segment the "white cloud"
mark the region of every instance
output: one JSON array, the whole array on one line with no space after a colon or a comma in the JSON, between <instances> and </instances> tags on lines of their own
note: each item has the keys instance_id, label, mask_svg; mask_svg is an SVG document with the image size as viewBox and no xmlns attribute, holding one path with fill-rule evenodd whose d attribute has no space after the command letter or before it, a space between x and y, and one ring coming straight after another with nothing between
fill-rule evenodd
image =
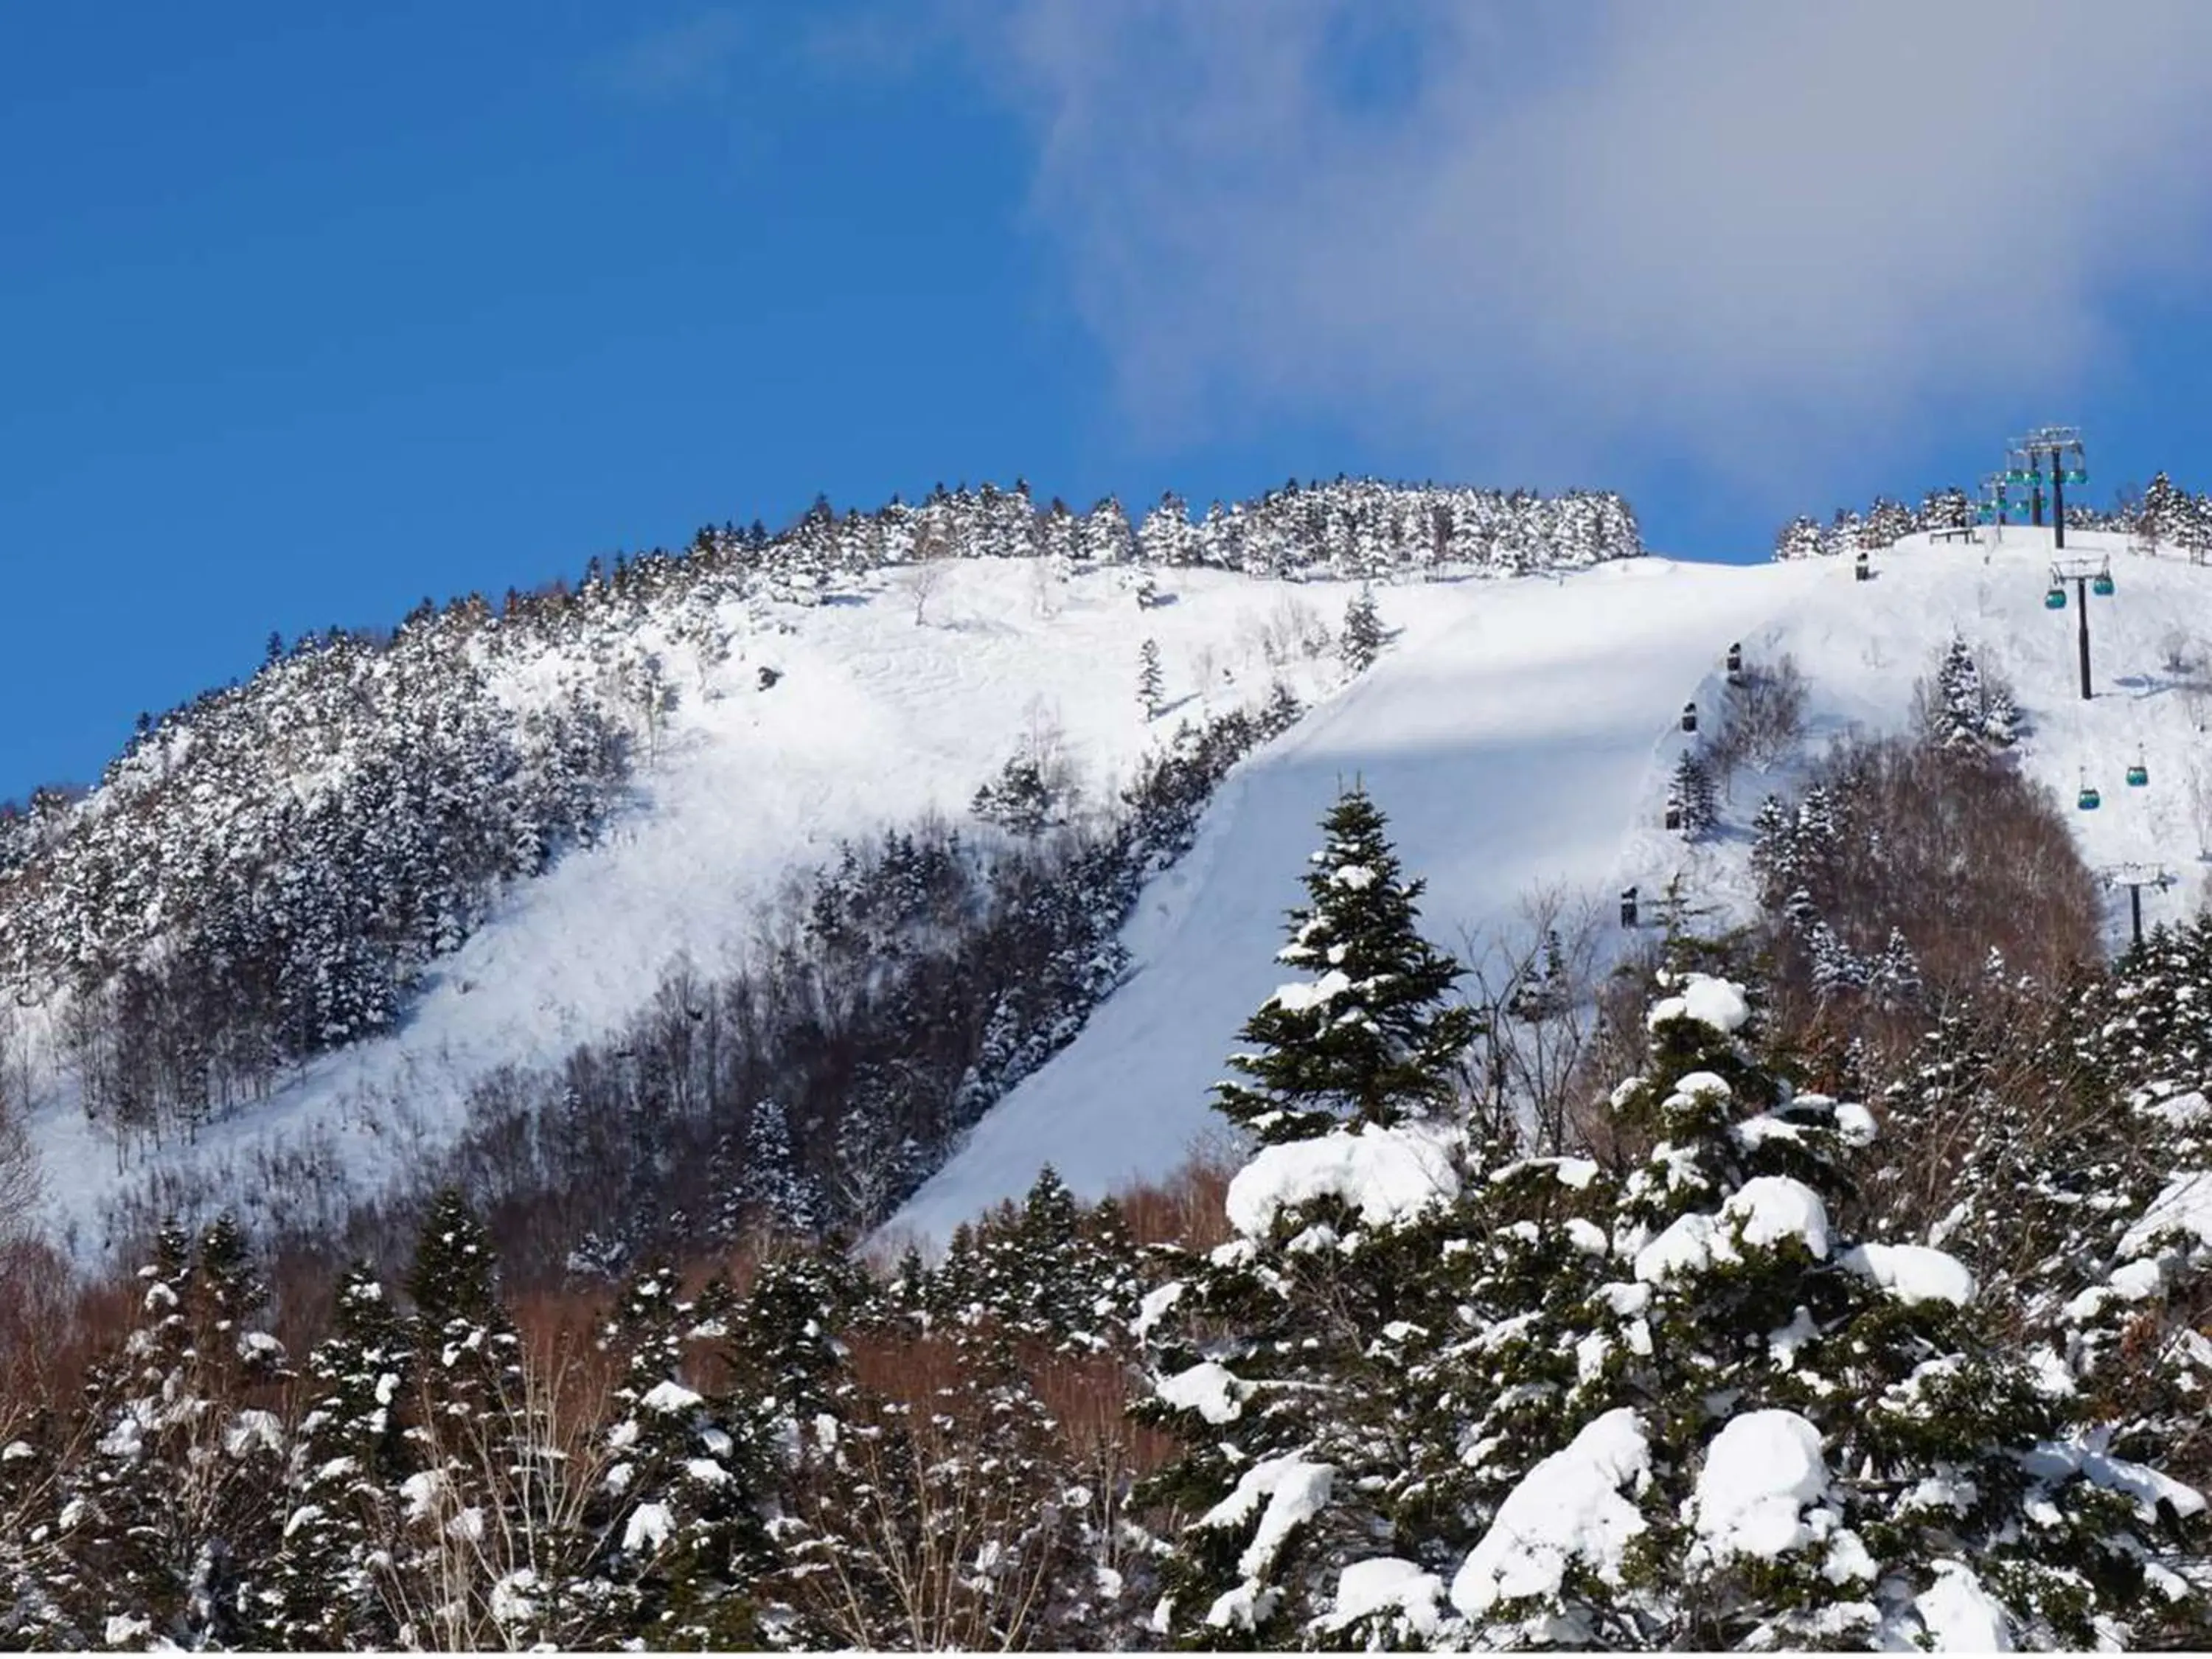
<instances>
[{"instance_id":1,"label":"white cloud","mask_svg":"<svg viewBox=\"0 0 2212 1659\"><path fill-rule=\"evenodd\" d=\"M1547 470L1678 456L1736 480L1816 463L1846 442L1880 451L1948 412L2008 410L2057 419L2108 349L2128 294L2205 270L2212 149L2212 5L2192 0L2089 6L2056 0L1857 0L1825 5L1749 0L1002 0L975 13L994 80L1018 95L1038 144L1033 212L1064 252L1079 306L1109 350L1132 413L1168 434L1237 423L1244 409L1345 417L1448 455L1484 453Z\"/></svg>"}]
</instances>

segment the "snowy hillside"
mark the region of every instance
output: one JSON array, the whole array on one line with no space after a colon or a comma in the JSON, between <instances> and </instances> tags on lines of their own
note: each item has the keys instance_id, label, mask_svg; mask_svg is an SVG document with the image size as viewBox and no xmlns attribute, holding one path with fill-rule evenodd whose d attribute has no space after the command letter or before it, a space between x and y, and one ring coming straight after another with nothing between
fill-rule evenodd
<instances>
[{"instance_id":1,"label":"snowy hillside","mask_svg":"<svg viewBox=\"0 0 2212 1659\"><path fill-rule=\"evenodd\" d=\"M2083 777L2101 791L2100 808L2073 816L2091 866L2162 860L2181 887L2144 895L2149 918L2192 914L2203 897L2203 839L2192 781L2212 778L2203 737L2208 699L2176 684L2202 668L2212 635L2212 571L2130 553L2121 535L2072 532L2068 556L2110 557L2118 592L2090 599L2096 697L2079 700L2073 587L2063 611L2046 609L2051 533L2013 528L1997 547L1914 539L1877 558L1875 580L1859 583L1848 563L1807 561L1742 568L1645 561L1486 593L1470 608L1432 591L1386 594L1383 615L1404 634L1374 671L1231 779L1192 854L1148 890L1129 934L1134 971L1076 1041L982 1121L966 1147L885 1229L933 1236L1026 1188L1046 1162L1088 1195L1169 1171L1218 1124L1207 1103L1241 1023L1288 973L1273 960L1316 823L1341 784L1358 776L1388 813L1407 870L1427 878L1426 933L1445 945L1510 922L1526 894L1559 884L1604 906L1632 883L1650 899L1679 872L1690 901L1739 920L1749 915L1748 823L1769 789L1786 789L1793 767L1737 775L1720 834L1692 848L1660 827L1667 775L1684 744L1677 717L1686 698L1712 712L1732 641L1754 662L1792 653L1809 680L1808 750L1848 730L1893 731L1909 720L1914 684L1955 629L2013 680L2027 721L2021 764L2071 804ZM2126 895L2114 892L2109 936L2124 938ZM2139 789L2124 781L2140 749L2151 781Z\"/></svg>"},{"instance_id":2,"label":"snowy hillside","mask_svg":"<svg viewBox=\"0 0 2212 1659\"><path fill-rule=\"evenodd\" d=\"M23 1018L52 1218L84 1249L100 1245L102 1205L155 1169L206 1195L264 1181L272 1150L354 1191L368 1191L453 1139L471 1087L502 1067L547 1068L635 1014L672 962L711 976L732 970L785 903L792 878L834 857L839 842L939 815L969 828L974 793L1017 751L1058 753L1100 805L1177 722L1262 703L1279 678L1318 708L1229 777L1188 854L1148 888L1125 936L1133 969L1074 1042L994 1109L891 1227L934 1233L1028 1185L1047 1161L1087 1194L1173 1168L1213 1125L1206 1098L1243 1019L1281 977L1271 958L1316 820L1341 783L1360 777L1389 814L1408 868L1427 878L1430 934L1450 948L1510 922L1538 889L1588 902L1608 918L1617 890L1635 883L1650 902L1677 875L1690 902L1723 917L1748 915L1747 824L1768 789L1788 790L1797 764L1737 775L1720 833L1689 848L1659 823L1685 699L1712 710L1731 641L1757 663L1793 653L1812 684L1808 751L1846 729L1893 730L1907 720L1914 684L1955 628L2016 684L2028 722L2024 766L2070 798L2085 767L2105 805L2075 818L2092 864L2164 859L2185 886L2145 896L2153 915L2194 909L2203 884L2190 781L2203 699L2174 686L2212 578L2178 560L2136 557L2118 538L2075 538L2114 559L2118 595L2092 599L2100 696L2085 706L2073 694L2074 612L2044 609L2048 549L2019 530L1998 550L1914 543L1881 556L1875 582L1820 560L1745 568L1632 560L1561 574L1382 586L1378 605L1395 638L1376 666L1346 688L1332 639L1356 586L1186 567L1152 573L1164 603L1139 606L1143 568L976 557L842 574L790 596L690 594L677 627L631 625L624 651L683 690L641 736L629 793L597 840L504 891L459 946L430 960L396 1026L284 1068L269 1097L198 1125L193 1138L125 1145L88 1114L61 1033L38 1007ZM550 649L511 653L487 670L491 694L515 708L552 706L595 659ZM1147 721L1136 696L1141 646L1161 652L1164 708ZM2122 780L2140 744L2152 780L2139 790Z\"/></svg>"},{"instance_id":3,"label":"snowy hillside","mask_svg":"<svg viewBox=\"0 0 2212 1659\"><path fill-rule=\"evenodd\" d=\"M1057 579L1043 562L975 559L858 579L823 605L727 605L733 645L724 661L667 653L688 689L632 783L635 798L599 839L512 890L484 925L425 975L420 998L397 1029L309 1060L261 1103L200 1128L196 1144L164 1146L148 1162L167 1170L250 1181L256 1153L277 1146L319 1148L319 1162L368 1189L416 1152L449 1139L470 1086L497 1066L556 1065L577 1042L605 1035L639 1007L670 963L684 958L706 975L728 971L767 924L789 878L833 857L839 841L939 814L965 821L974 793L1018 750L1058 750L1092 799L1103 799L1180 719L1262 703L1279 678L1304 696L1322 694L1343 675L1331 641L1352 584L1261 582L1210 569L1158 573L1159 603L1139 607L1139 573L1126 566ZM70 1070L51 1043L38 1054L44 1101L35 1121L58 1224L92 1238L101 1199L144 1171L136 1157L121 1170L110 1136L81 1111ZM1136 697L1141 644L1159 645L1165 702L1148 722ZM1497 585L1446 590L1462 615Z\"/></svg>"}]
</instances>

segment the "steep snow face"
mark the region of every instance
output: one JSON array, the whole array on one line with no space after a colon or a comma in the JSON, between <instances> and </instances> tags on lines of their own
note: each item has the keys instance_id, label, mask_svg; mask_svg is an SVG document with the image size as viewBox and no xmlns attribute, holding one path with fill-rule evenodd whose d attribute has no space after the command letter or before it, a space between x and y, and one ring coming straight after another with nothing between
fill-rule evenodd
<instances>
[{"instance_id":1,"label":"steep snow face","mask_svg":"<svg viewBox=\"0 0 2212 1659\"><path fill-rule=\"evenodd\" d=\"M1059 581L1044 561L973 559L929 565L926 594L912 568L876 572L819 604L728 602L722 621L734 636L729 661L708 667L670 653L681 699L635 781L635 799L601 839L511 891L485 927L434 966L399 1030L311 1060L266 1103L210 1126L194 1146L167 1149L159 1162L246 1182L258 1148L319 1144L358 1188L388 1177L413 1147L437 1148L454 1133L470 1085L499 1066L555 1064L577 1043L605 1034L648 1002L665 969L681 957L708 975L732 968L769 915L786 878L834 858L840 837L863 838L936 811L963 823L975 793L1022 746L1054 746L1077 766L1091 801L1109 800L1145 751L1166 739L1179 720L1263 703L1278 676L1304 699L1324 696L1343 677L1331 641L1356 584L1256 580L1224 571L1180 569L1155 573L1159 603L1139 608L1135 569L1110 566ZM114 1150L77 1110L69 1076L48 1054L36 1127L51 1191L51 1220L95 1247L100 1201L143 1171L117 1173ZM1139 647L1149 638L1160 645L1165 708L1148 722L1136 698ZM1473 582L1438 591L1461 617L1508 584ZM550 659L516 669L523 680L556 679L564 668ZM1301 633L1318 648L1313 656L1286 644Z\"/></svg>"},{"instance_id":2,"label":"steep snow face","mask_svg":"<svg viewBox=\"0 0 2212 1659\"><path fill-rule=\"evenodd\" d=\"M2014 685L2026 720L2020 764L2060 797L2092 866L2161 861L2181 885L2144 894L2147 918L2191 914L2203 896L2203 823L2192 805L2194 779L2212 804L2212 772L2198 721L2212 721L2212 572L2130 552L2124 536L2069 532L2067 557L2111 558L2117 593L2090 599L2094 698L2079 697L2074 588L2063 611L2046 610L2051 533L2013 527L1998 546L1911 542L1874 558L1875 580L1856 582L1848 564L1812 561L1740 568L1644 561L1485 589L1470 606L1450 587L1382 590L1382 617L1401 636L1365 677L1231 776L1209 811L1193 853L1151 885L1127 934L1135 970L1072 1046L1016 1089L885 1231L933 1237L1026 1188L1047 1161L1085 1197L1166 1173L1222 1133L1208 1100L1242 1024L1276 988L1281 919L1337 787L1358 778L1385 811L1406 870L1427 880L1423 927L1443 946L1513 924L1525 896L1553 886L1594 902L1609 921L1619 890L1637 884L1648 912L1671 878L1719 925L1748 919L1754 905L1745 832L1766 793L1791 792L1809 757L1846 732L1906 729L1914 689L1956 630ZM1766 775L1747 768L1733 781L1718 833L1692 847L1662 827L1668 773L1692 738L1678 728L1686 699L1711 718L1724 684L1723 653L1737 641L1754 665L1793 654L1810 683L1804 750ZM1680 1012L1728 1028L1743 1015L1718 981L1681 988ZM2114 944L2124 938L2127 895L2115 890L2108 919ZM2100 787L2098 811L2073 807L2084 776ZM2134 788L2124 775L2140 751L2151 781Z\"/></svg>"}]
</instances>

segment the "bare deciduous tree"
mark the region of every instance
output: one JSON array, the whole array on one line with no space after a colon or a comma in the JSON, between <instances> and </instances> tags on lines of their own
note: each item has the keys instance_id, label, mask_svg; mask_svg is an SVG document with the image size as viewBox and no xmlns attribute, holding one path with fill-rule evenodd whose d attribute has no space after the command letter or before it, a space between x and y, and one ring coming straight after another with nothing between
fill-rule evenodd
<instances>
[{"instance_id":1,"label":"bare deciduous tree","mask_svg":"<svg viewBox=\"0 0 2212 1659\"><path fill-rule=\"evenodd\" d=\"M1532 1148L1545 1154L1562 1152L1569 1143L1571 1095L1596 1027L1595 971L1603 911L1597 899L1557 884L1533 889L1522 896L1510 926L1484 937L1462 932L1462 959L1468 967L1465 994L1482 1016L1484 1031L1477 1044L1473 1085L1477 1100L1500 1127L1509 1126Z\"/></svg>"},{"instance_id":2,"label":"bare deciduous tree","mask_svg":"<svg viewBox=\"0 0 2212 1659\"><path fill-rule=\"evenodd\" d=\"M1716 775L1724 788L1740 766L1747 763L1764 771L1787 755L1802 737L1807 693L1804 678L1793 656L1786 653L1772 665L1751 664L1731 677L1723 692L1717 729L1705 749Z\"/></svg>"},{"instance_id":3,"label":"bare deciduous tree","mask_svg":"<svg viewBox=\"0 0 2212 1659\"><path fill-rule=\"evenodd\" d=\"M2199 844L2199 858L2212 858L2212 767L2201 758L2192 757L2189 763L2187 793L2192 823Z\"/></svg>"},{"instance_id":4,"label":"bare deciduous tree","mask_svg":"<svg viewBox=\"0 0 2212 1659\"><path fill-rule=\"evenodd\" d=\"M927 607L932 598L942 589L949 577L951 568L949 561L940 558L931 558L915 565L910 580L910 590L915 600L915 624L919 627L924 623Z\"/></svg>"},{"instance_id":5,"label":"bare deciduous tree","mask_svg":"<svg viewBox=\"0 0 2212 1659\"><path fill-rule=\"evenodd\" d=\"M571 1626L580 1609L550 1605L543 1597L577 1573L596 1536L584 1521L617 1454L605 1431L611 1401L603 1358L585 1340L564 1334L550 1349L526 1357L519 1389L481 1416L444 1412L425 1387L415 1416L418 1449L432 1474L412 1486L412 1510L371 1517L381 1537L380 1589L406 1644L447 1651L602 1645L611 1633L591 1625Z\"/></svg>"}]
</instances>

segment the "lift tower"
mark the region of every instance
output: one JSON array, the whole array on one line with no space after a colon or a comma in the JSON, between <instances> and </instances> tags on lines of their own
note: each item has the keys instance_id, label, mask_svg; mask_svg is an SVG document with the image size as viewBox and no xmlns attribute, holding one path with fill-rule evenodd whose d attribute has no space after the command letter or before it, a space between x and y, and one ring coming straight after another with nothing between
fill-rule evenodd
<instances>
[{"instance_id":1,"label":"lift tower","mask_svg":"<svg viewBox=\"0 0 2212 1659\"><path fill-rule=\"evenodd\" d=\"M2162 890L2177 884L2179 878L2161 866L2130 862L2107 866L2099 872L2107 888L2124 887L2130 890L2133 941L2137 947L2144 942L2142 891L2146 885Z\"/></svg>"},{"instance_id":2,"label":"lift tower","mask_svg":"<svg viewBox=\"0 0 2212 1659\"><path fill-rule=\"evenodd\" d=\"M2007 482L2028 488L2033 524L2043 524L2044 483L2047 476L2050 489L2056 549L2063 550L2065 545L2064 487L2087 483L2086 453L2078 428L2049 426L2036 428L2012 444L2008 459Z\"/></svg>"},{"instance_id":3,"label":"lift tower","mask_svg":"<svg viewBox=\"0 0 2212 1659\"><path fill-rule=\"evenodd\" d=\"M2045 607L2055 611L2066 608L2065 582L2075 583L2078 611L2078 645L2081 697L2088 701L2093 696L2092 688L2088 596L2111 598L2117 588L2111 574L2109 559L2093 561L2077 558L2056 560L2051 567L2050 585L2045 596Z\"/></svg>"}]
</instances>

